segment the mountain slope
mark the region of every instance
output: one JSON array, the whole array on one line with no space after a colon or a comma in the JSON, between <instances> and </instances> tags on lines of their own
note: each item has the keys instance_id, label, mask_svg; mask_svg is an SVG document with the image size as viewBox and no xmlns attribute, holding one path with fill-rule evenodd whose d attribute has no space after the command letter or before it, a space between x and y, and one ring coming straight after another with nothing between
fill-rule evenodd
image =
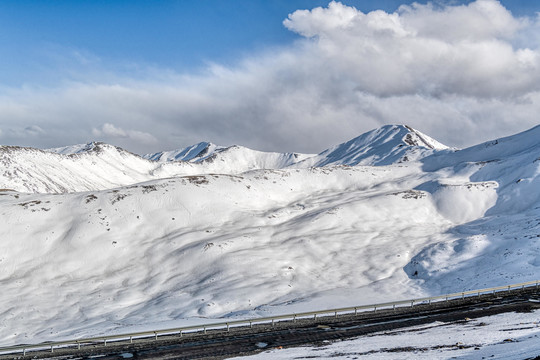
<instances>
[{"instance_id":1,"label":"mountain slope","mask_svg":"<svg viewBox=\"0 0 540 360\"><path fill-rule=\"evenodd\" d=\"M0 308L0 343L37 341L74 335L95 334L120 328L124 332L132 326L167 321L181 321L185 318L253 315L288 311L284 308L303 299L314 303L308 307L329 306L335 302L334 296L346 296L342 289L350 289L347 303L370 302L381 296L407 297L418 293L402 270L414 248L422 248L453 224L437 214L428 197L407 190L419 183L415 176L404 182L397 181L415 171L407 167L366 169L350 168L253 171L242 176L218 175L190 176L154 181L117 189L60 195L5 192L0 197L0 207L5 225L0 230L2 262ZM382 229L381 222L393 222L393 227ZM397 293L392 283L403 284ZM394 240L399 233L400 243Z\"/></svg>"}]
</instances>

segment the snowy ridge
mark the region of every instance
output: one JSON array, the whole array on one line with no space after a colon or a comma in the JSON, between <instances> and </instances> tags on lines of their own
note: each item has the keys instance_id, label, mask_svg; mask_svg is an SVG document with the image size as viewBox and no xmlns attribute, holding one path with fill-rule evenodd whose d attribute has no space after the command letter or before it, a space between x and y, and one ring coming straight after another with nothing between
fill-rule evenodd
<instances>
[{"instance_id":1,"label":"snowy ridge","mask_svg":"<svg viewBox=\"0 0 540 360\"><path fill-rule=\"evenodd\" d=\"M243 172L258 169L281 169L292 165L312 156L311 154L289 153L261 152L244 147L235 145L228 147L219 146L207 142L203 142L198 144L182 149L145 155L142 157L150 160L163 162L174 161L188 161L192 163L200 164L200 168L207 172L214 172L229 173L228 169L234 169L234 172Z\"/></svg>"},{"instance_id":2,"label":"snowy ridge","mask_svg":"<svg viewBox=\"0 0 540 360\"><path fill-rule=\"evenodd\" d=\"M207 142L203 142L178 150L159 152L157 153L145 155L142 157L153 161L191 161L193 162L202 160L218 152L222 151L226 149L226 147L220 146Z\"/></svg>"},{"instance_id":3,"label":"snowy ridge","mask_svg":"<svg viewBox=\"0 0 540 360\"><path fill-rule=\"evenodd\" d=\"M455 166L464 163L501 161L505 158L527 156L536 161L535 155L540 152L540 124L528 130L518 134L497 139L447 154L445 153L436 153L424 160L424 169L427 171L433 171L441 168Z\"/></svg>"},{"instance_id":4,"label":"snowy ridge","mask_svg":"<svg viewBox=\"0 0 540 360\"><path fill-rule=\"evenodd\" d=\"M64 155L79 154L84 152L88 152L93 150L97 147L104 145L103 143L95 142L89 142L91 143L67 146L58 148L45 149L44 151L51 152Z\"/></svg>"},{"instance_id":5,"label":"snowy ridge","mask_svg":"<svg viewBox=\"0 0 540 360\"><path fill-rule=\"evenodd\" d=\"M318 158L331 160L327 166L310 167L288 155L248 152L242 147L231 147L201 161L151 161L106 144L70 156L27 148L1 147L0 211L4 226L0 227L0 319L0 344L55 340L143 328L164 328L181 326L201 317L216 319L260 316L350 306L470 290L538 279L540 264L540 160L538 145L539 128L459 151L430 148L429 138L416 139L409 129L400 126L384 128L351 142L350 152L342 152L343 157L329 157L337 148ZM256 169L240 172L252 166L280 165L281 169ZM363 166L362 161L370 163L393 162L385 166ZM416 160L400 161L412 152ZM332 166L359 162L356 166ZM403 143L405 138L418 145Z\"/></svg>"}]
</instances>

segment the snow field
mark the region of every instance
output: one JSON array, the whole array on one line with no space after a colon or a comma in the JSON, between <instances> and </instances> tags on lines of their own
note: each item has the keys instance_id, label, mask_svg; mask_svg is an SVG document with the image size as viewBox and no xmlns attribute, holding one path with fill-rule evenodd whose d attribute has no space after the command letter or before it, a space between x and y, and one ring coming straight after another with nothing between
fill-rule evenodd
<instances>
[{"instance_id":1,"label":"snow field","mask_svg":"<svg viewBox=\"0 0 540 360\"><path fill-rule=\"evenodd\" d=\"M112 190L60 195L40 195L8 193L0 198L9 225L0 229L0 238L13 240L3 242L1 250L5 257L0 278L6 289L0 307L4 309L0 329L3 344L54 339L67 336L92 335L143 323L148 319L157 322L197 317L250 316L282 312L290 302L299 303L305 309L336 305L333 298L344 289L367 295L348 298L349 305L366 303L383 296L411 296L411 287L400 285L398 290L377 285L371 292L364 289L379 281L406 283L410 281L402 269L410 259L412 247L421 248L451 224L438 215L427 197L413 198L408 191L389 191L390 176L401 177L412 170L406 167L364 169L346 168L251 172L241 176L213 175L160 180ZM381 221L392 223L392 228L381 229Z\"/></svg>"}]
</instances>

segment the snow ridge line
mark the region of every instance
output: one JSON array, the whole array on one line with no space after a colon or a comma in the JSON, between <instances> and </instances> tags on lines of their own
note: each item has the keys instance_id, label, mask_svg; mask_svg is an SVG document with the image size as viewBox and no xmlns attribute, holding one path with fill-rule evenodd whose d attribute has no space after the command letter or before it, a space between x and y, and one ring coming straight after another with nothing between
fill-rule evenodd
<instances>
[{"instance_id":1,"label":"snow ridge line","mask_svg":"<svg viewBox=\"0 0 540 360\"><path fill-rule=\"evenodd\" d=\"M266 323L271 322L273 327L275 321L290 320L295 321L299 318L311 317L315 320L318 315L326 315L333 314L337 317L339 312L342 315L348 313L352 313L356 314L359 310L378 309L408 305L412 306L428 302L429 304L433 301L447 301L453 299L475 296L491 292L506 291L533 287L539 288L540 280L535 280L528 282L467 291L430 297L421 298L374 304L358 306L289 314L269 317L256 318L198 325L183 327L122 334L52 342L48 342L39 344L32 344L18 345L6 347L0 347L0 355L22 352L24 357L28 351L35 351L49 349L53 353L55 347L75 346L79 349L83 346L101 343L106 346L108 342L123 341L129 340L131 344L134 338L142 338L155 337L156 341L159 335L171 335L176 333L182 336L184 332L196 332L203 331L203 335L210 329L226 328L228 332L231 326L251 326L255 323Z\"/></svg>"}]
</instances>

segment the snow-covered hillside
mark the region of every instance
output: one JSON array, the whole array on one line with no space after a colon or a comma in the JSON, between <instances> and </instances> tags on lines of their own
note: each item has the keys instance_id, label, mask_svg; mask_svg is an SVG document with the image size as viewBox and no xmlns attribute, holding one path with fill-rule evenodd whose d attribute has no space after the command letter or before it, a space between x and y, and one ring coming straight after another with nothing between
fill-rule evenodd
<instances>
[{"instance_id":1,"label":"snow-covered hillside","mask_svg":"<svg viewBox=\"0 0 540 360\"><path fill-rule=\"evenodd\" d=\"M516 135L461 150L448 149L422 134L403 126L387 126L306 159L286 160L283 154L271 155L235 146L215 153L209 158L191 161L151 161L109 145L95 144L52 152L16 147L0 147L2 170L0 189L0 212L4 226L0 227L0 344L41 341L150 327L166 327L203 318L252 316L371 303L540 279L540 126ZM367 163L385 166L350 165Z\"/></svg>"}]
</instances>

